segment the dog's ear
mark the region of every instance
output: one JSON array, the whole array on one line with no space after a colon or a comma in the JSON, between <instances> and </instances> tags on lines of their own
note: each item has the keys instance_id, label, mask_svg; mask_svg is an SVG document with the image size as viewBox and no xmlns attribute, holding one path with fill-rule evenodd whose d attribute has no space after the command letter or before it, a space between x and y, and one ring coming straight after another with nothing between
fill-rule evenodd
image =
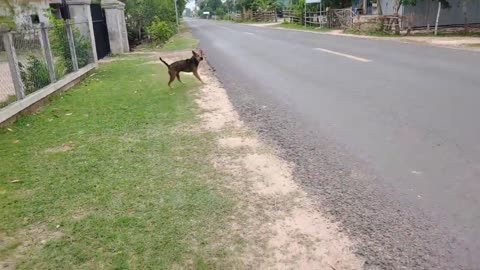
<instances>
[{"instance_id":1,"label":"dog's ear","mask_svg":"<svg viewBox=\"0 0 480 270\"><path fill-rule=\"evenodd\" d=\"M198 55L193 49L192 52L195 57L196 56Z\"/></svg>"}]
</instances>

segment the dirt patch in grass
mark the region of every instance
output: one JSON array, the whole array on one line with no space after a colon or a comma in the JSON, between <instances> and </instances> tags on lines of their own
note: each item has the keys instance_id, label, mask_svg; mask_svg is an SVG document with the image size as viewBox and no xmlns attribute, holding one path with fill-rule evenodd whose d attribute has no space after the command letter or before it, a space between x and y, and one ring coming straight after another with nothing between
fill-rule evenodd
<instances>
[{"instance_id":1,"label":"dirt patch in grass","mask_svg":"<svg viewBox=\"0 0 480 270\"><path fill-rule=\"evenodd\" d=\"M467 44L466 47L473 48L479 48L480 50L480 43L475 43L473 44Z\"/></svg>"},{"instance_id":2,"label":"dirt patch in grass","mask_svg":"<svg viewBox=\"0 0 480 270\"><path fill-rule=\"evenodd\" d=\"M5 235L0 235L0 251L3 256L0 259L0 269L16 269L16 265L18 261L26 260L36 252L52 241L58 240L65 236L63 232L59 230L60 226L59 224L56 230L49 229L45 224L36 224L27 229L23 229L16 233L14 237L9 237Z\"/></svg>"},{"instance_id":3,"label":"dirt patch in grass","mask_svg":"<svg viewBox=\"0 0 480 270\"><path fill-rule=\"evenodd\" d=\"M279 158L273 150L258 140L254 133L244 125L229 101L224 89L209 69L204 67L199 73L207 83L201 87L197 102L203 110L201 118L203 123L202 127L217 134L217 143L216 158L212 161L216 169L224 172L223 184L232 190L238 203L235 216L232 217L229 235L240 235L245 242L242 260L247 268L260 269L360 269L363 263L362 259L352 253L353 244L345 234L341 233L336 225L328 220L318 211L292 178L292 165Z\"/></svg>"},{"instance_id":4,"label":"dirt patch in grass","mask_svg":"<svg viewBox=\"0 0 480 270\"><path fill-rule=\"evenodd\" d=\"M69 143L65 143L60 146L49 148L48 148L44 151L47 153L55 153L68 152L72 150L73 150L74 146L73 142L67 142Z\"/></svg>"}]
</instances>

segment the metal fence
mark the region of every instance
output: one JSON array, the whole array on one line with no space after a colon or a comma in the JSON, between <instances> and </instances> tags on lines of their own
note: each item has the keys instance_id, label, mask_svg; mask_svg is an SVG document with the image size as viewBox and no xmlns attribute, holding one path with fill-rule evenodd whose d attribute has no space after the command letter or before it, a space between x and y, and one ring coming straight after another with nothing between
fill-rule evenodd
<instances>
[{"instance_id":1,"label":"metal fence","mask_svg":"<svg viewBox=\"0 0 480 270\"><path fill-rule=\"evenodd\" d=\"M94 62L91 43L88 23L73 23L69 21L58 21L48 26L41 24L38 26L2 34L2 43L0 47L0 108L25 97L61 79L70 73L74 72L90 63Z\"/></svg>"},{"instance_id":2,"label":"metal fence","mask_svg":"<svg viewBox=\"0 0 480 270\"><path fill-rule=\"evenodd\" d=\"M282 11L284 20L291 23L295 23L303 25L313 26L325 28L348 28L352 26L354 15L350 9L332 9L327 11L305 12L301 12L298 10L294 10L286 9Z\"/></svg>"}]
</instances>

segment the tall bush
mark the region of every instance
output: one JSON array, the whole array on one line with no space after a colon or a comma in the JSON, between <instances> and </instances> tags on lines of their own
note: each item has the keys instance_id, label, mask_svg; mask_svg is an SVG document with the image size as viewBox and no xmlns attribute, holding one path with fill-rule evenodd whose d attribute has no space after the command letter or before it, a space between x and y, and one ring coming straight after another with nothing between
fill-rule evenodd
<instances>
[{"instance_id":1,"label":"tall bush","mask_svg":"<svg viewBox=\"0 0 480 270\"><path fill-rule=\"evenodd\" d=\"M146 28L147 32L151 39L157 44L162 44L169 40L168 39L174 35L175 31L175 29L173 25L161 20L157 18L153 21L151 25Z\"/></svg>"},{"instance_id":2,"label":"tall bush","mask_svg":"<svg viewBox=\"0 0 480 270\"><path fill-rule=\"evenodd\" d=\"M175 6L173 0L129 0L124 3L126 3L125 10L126 14L128 35L130 43L136 43L142 40L147 32L147 27L151 25L155 20L156 18L167 23L176 23ZM178 12L180 16L185 8L186 0L177 0Z\"/></svg>"},{"instance_id":3,"label":"tall bush","mask_svg":"<svg viewBox=\"0 0 480 270\"><path fill-rule=\"evenodd\" d=\"M20 73L22 81L24 85L25 94L29 94L50 84L50 81L48 69L46 63L35 56L29 56L27 61L26 66L20 65Z\"/></svg>"}]
</instances>

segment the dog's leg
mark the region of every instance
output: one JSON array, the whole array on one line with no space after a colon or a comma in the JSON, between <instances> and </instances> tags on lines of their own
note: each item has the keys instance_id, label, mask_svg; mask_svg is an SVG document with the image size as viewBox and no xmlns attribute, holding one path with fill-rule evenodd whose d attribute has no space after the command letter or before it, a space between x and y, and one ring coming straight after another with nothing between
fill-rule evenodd
<instances>
[{"instance_id":1,"label":"dog's leg","mask_svg":"<svg viewBox=\"0 0 480 270\"><path fill-rule=\"evenodd\" d=\"M180 73L178 73L177 72L176 77L180 83L185 84L181 81L180 77Z\"/></svg>"},{"instance_id":2,"label":"dog's leg","mask_svg":"<svg viewBox=\"0 0 480 270\"><path fill-rule=\"evenodd\" d=\"M198 73L196 69L195 71L193 71L194 76L201 82L204 83L202 79L200 78Z\"/></svg>"},{"instance_id":3,"label":"dog's leg","mask_svg":"<svg viewBox=\"0 0 480 270\"><path fill-rule=\"evenodd\" d=\"M171 83L175 80L175 76L176 77L174 73L169 71L170 78L168 84L169 88L173 88L171 86Z\"/></svg>"}]
</instances>

